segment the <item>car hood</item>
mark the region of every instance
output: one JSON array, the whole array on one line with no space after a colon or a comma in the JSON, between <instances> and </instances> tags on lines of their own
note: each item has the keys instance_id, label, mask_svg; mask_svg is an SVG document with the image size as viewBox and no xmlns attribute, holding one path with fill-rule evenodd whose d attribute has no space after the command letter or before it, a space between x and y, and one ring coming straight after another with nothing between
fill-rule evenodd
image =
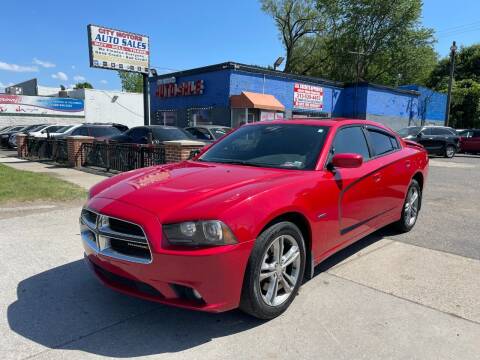
<instances>
[{"instance_id":1,"label":"car hood","mask_svg":"<svg viewBox=\"0 0 480 360\"><path fill-rule=\"evenodd\" d=\"M270 189L279 182L292 181L294 176L301 176L302 171L275 169L224 164L204 163L193 161L186 161L181 163L163 166L153 167L139 171L132 172L132 176L128 177L124 174L120 175L122 179L114 184L96 192L95 196L116 200L135 205L158 215L161 219L173 214L177 214L181 211L182 215L189 216L185 209L200 209L202 216L208 216L208 212L217 212L238 202L247 199L256 193ZM107 181L115 181L114 177ZM212 205L202 207L207 203Z\"/></svg>"}]
</instances>

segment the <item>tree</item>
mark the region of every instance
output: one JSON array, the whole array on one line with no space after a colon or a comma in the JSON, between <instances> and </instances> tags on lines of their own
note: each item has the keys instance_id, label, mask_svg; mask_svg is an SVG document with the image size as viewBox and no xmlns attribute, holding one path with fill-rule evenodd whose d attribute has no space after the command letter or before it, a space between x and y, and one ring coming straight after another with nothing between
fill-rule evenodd
<instances>
[{"instance_id":1,"label":"tree","mask_svg":"<svg viewBox=\"0 0 480 360\"><path fill-rule=\"evenodd\" d=\"M455 63L455 79L452 89L452 97L450 115L450 122L452 126L459 128L476 128L480 127L480 44L476 44L468 47L461 47L456 56ZM448 83L450 71L450 57L445 57L439 61L428 79L427 84L438 91L444 92L448 92Z\"/></svg>"},{"instance_id":2,"label":"tree","mask_svg":"<svg viewBox=\"0 0 480 360\"><path fill-rule=\"evenodd\" d=\"M143 91L143 79L141 74L132 72L120 71L119 70L118 74L121 81L123 91L130 92L142 93Z\"/></svg>"},{"instance_id":3,"label":"tree","mask_svg":"<svg viewBox=\"0 0 480 360\"><path fill-rule=\"evenodd\" d=\"M81 82L77 83L74 87L74 89L93 89L93 86L88 82Z\"/></svg>"},{"instance_id":4,"label":"tree","mask_svg":"<svg viewBox=\"0 0 480 360\"><path fill-rule=\"evenodd\" d=\"M302 0L262 0L262 8L276 20L286 52L287 64L292 64L284 71L307 75L319 76L342 81L355 81L358 75L359 80L377 82L390 85L413 82L424 84L437 60L437 56L433 48L433 30L420 27L422 0L319 0L315 2ZM293 45L289 39L294 39Z\"/></svg>"}]
</instances>

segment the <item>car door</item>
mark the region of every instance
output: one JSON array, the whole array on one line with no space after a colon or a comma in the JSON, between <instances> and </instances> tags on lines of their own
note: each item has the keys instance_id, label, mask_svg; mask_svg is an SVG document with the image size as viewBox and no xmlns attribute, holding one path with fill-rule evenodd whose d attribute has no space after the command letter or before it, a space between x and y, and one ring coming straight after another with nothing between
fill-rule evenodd
<instances>
[{"instance_id":1,"label":"car door","mask_svg":"<svg viewBox=\"0 0 480 360\"><path fill-rule=\"evenodd\" d=\"M148 129L143 127L138 127L130 130L129 134L129 143L144 144L148 143L147 142L147 135Z\"/></svg>"},{"instance_id":2,"label":"car door","mask_svg":"<svg viewBox=\"0 0 480 360\"><path fill-rule=\"evenodd\" d=\"M429 153L435 150L434 147L434 139L431 128L425 128L417 136L418 140L417 140Z\"/></svg>"},{"instance_id":3,"label":"car door","mask_svg":"<svg viewBox=\"0 0 480 360\"><path fill-rule=\"evenodd\" d=\"M410 176L411 160L405 158L401 151L401 146L396 136L384 129L374 126L367 126L367 137L373 156L370 162L377 169L379 180L376 184L376 190L378 194L378 212L376 215L376 223L382 225L394 221L390 219L400 215L405 196L403 189L407 187L410 181Z\"/></svg>"},{"instance_id":4,"label":"car door","mask_svg":"<svg viewBox=\"0 0 480 360\"><path fill-rule=\"evenodd\" d=\"M480 153L480 130L474 130L472 136L468 139L469 141L469 151L475 153Z\"/></svg>"},{"instance_id":5,"label":"car door","mask_svg":"<svg viewBox=\"0 0 480 360\"><path fill-rule=\"evenodd\" d=\"M431 129L431 137L433 137L432 145L432 149L437 152L439 152L446 148L445 147L450 137L454 136L453 135L449 130L441 128L437 128L433 127Z\"/></svg>"},{"instance_id":6,"label":"car door","mask_svg":"<svg viewBox=\"0 0 480 360\"><path fill-rule=\"evenodd\" d=\"M360 125L356 125L352 126L348 125L339 129L336 134L333 143L331 151L331 157L337 154L348 153L353 153L361 155L365 162L358 168L350 168L332 169L332 179L336 184L338 191L338 221L339 239L343 242L354 238L358 238L362 234L370 231L374 224L373 220L381 211L381 205L378 200L380 195L377 184L381 181L381 177L375 164L370 161L371 155L367 141L364 126Z\"/></svg>"}]
</instances>

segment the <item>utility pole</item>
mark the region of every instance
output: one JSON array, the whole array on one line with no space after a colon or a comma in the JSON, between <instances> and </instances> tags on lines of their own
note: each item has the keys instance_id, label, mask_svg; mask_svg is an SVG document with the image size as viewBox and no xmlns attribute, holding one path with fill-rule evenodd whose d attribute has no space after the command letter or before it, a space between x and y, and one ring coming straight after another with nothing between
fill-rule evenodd
<instances>
[{"instance_id":1,"label":"utility pole","mask_svg":"<svg viewBox=\"0 0 480 360\"><path fill-rule=\"evenodd\" d=\"M143 97L144 119L144 123L145 127L150 125L150 117L149 96L149 88L148 77L148 73L142 73L143 83Z\"/></svg>"},{"instance_id":2,"label":"utility pole","mask_svg":"<svg viewBox=\"0 0 480 360\"><path fill-rule=\"evenodd\" d=\"M445 122L445 126L449 126L450 109L451 103L451 94L453 81L454 77L455 61L456 50L457 51L456 41L453 41L452 45L450 48L450 72L447 97L446 113Z\"/></svg>"},{"instance_id":3,"label":"utility pole","mask_svg":"<svg viewBox=\"0 0 480 360\"><path fill-rule=\"evenodd\" d=\"M356 55L356 75L355 90L353 108L353 118L357 118L358 114L357 113L358 91L358 90L360 71L359 64L360 66L360 56L364 56L366 54L362 52L352 51L347 51L351 54L352 54Z\"/></svg>"}]
</instances>

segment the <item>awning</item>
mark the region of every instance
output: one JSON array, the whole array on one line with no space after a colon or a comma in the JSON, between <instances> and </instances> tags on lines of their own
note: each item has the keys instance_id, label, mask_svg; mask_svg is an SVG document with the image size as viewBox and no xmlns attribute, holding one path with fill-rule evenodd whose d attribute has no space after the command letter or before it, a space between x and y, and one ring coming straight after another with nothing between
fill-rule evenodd
<instances>
[{"instance_id":1,"label":"awning","mask_svg":"<svg viewBox=\"0 0 480 360\"><path fill-rule=\"evenodd\" d=\"M230 98L230 103L232 108L253 108L265 110L281 111L285 111L285 106L272 95L268 94L255 93L251 92L243 92L239 95L232 95Z\"/></svg>"}]
</instances>

